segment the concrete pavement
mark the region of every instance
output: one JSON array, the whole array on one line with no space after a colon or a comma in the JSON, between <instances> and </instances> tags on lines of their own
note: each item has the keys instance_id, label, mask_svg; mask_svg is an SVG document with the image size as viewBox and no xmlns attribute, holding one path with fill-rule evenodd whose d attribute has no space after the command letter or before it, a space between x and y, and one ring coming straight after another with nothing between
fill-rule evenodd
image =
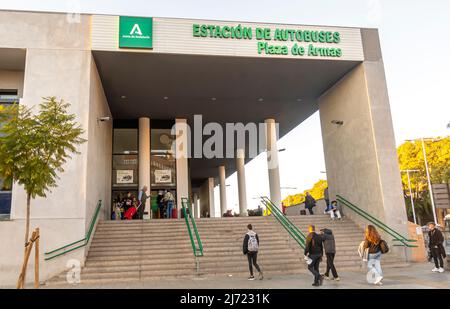
<instances>
[{"instance_id":1,"label":"concrete pavement","mask_svg":"<svg viewBox=\"0 0 450 309\"><path fill-rule=\"evenodd\" d=\"M222 289L311 289L312 277L309 273L295 275L278 275L268 276L263 280L248 281L246 277L226 276L219 276L196 278L160 279L142 281L126 282L118 282L107 284L90 284L54 285L42 286L42 288L51 288L100 289L104 288L123 289L212 289L210 288ZM432 273L431 270L434 266L430 263L415 263L405 267L383 269L385 278L383 281L383 286L377 286L369 285L366 281L365 272L359 271L344 271L340 272L341 282L329 281L324 281L323 286L317 289L366 289L370 288L383 289L428 289L439 288L450 289L450 270L443 273Z\"/></svg>"}]
</instances>

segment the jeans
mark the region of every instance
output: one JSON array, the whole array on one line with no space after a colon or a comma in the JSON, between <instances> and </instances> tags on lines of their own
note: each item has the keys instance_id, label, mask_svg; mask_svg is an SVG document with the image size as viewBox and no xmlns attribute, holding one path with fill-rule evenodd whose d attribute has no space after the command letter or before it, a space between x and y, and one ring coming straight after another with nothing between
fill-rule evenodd
<instances>
[{"instance_id":1,"label":"jeans","mask_svg":"<svg viewBox=\"0 0 450 309\"><path fill-rule=\"evenodd\" d=\"M312 261L308 266L308 270L313 274L314 278L314 283L319 283L319 281L321 277L319 270L320 261L322 256L320 255L310 255L309 257Z\"/></svg>"},{"instance_id":2,"label":"jeans","mask_svg":"<svg viewBox=\"0 0 450 309\"><path fill-rule=\"evenodd\" d=\"M382 277L383 275L381 267L381 251L373 254L371 253L368 254L368 267L369 271L373 271L378 275Z\"/></svg>"},{"instance_id":3,"label":"jeans","mask_svg":"<svg viewBox=\"0 0 450 309\"><path fill-rule=\"evenodd\" d=\"M172 217L172 213L173 203L172 201L168 201L167 204L167 218L171 218Z\"/></svg>"},{"instance_id":4,"label":"jeans","mask_svg":"<svg viewBox=\"0 0 450 309\"><path fill-rule=\"evenodd\" d=\"M327 212L330 216L332 220L333 219L336 217L339 219L341 219L341 215L339 210L335 209L337 210L331 210Z\"/></svg>"},{"instance_id":5,"label":"jeans","mask_svg":"<svg viewBox=\"0 0 450 309\"><path fill-rule=\"evenodd\" d=\"M310 209L308 206L307 210L308 209L310 215L313 215L314 213L312 207Z\"/></svg>"},{"instance_id":6,"label":"jeans","mask_svg":"<svg viewBox=\"0 0 450 309\"><path fill-rule=\"evenodd\" d=\"M247 252L247 256L248 260L249 268L250 275L253 276L253 266L255 267L258 272L260 272L261 271L259 266L257 263L257 253L259 252L249 252L251 251Z\"/></svg>"},{"instance_id":7,"label":"jeans","mask_svg":"<svg viewBox=\"0 0 450 309\"><path fill-rule=\"evenodd\" d=\"M441 253L440 248L430 248L431 254L433 258L435 265L436 268L443 268L443 259Z\"/></svg>"},{"instance_id":8,"label":"jeans","mask_svg":"<svg viewBox=\"0 0 450 309\"><path fill-rule=\"evenodd\" d=\"M325 275L326 276L328 277L329 275L330 269L334 278L337 278L338 276L336 269L334 265L334 261L335 253L326 253L327 261L327 265Z\"/></svg>"}]
</instances>

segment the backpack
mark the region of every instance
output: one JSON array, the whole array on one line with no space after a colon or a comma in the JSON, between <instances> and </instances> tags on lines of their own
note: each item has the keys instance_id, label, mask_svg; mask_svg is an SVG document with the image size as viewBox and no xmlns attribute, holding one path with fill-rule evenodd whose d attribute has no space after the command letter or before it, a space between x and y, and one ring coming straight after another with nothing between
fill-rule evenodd
<instances>
[{"instance_id":1,"label":"backpack","mask_svg":"<svg viewBox=\"0 0 450 309\"><path fill-rule=\"evenodd\" d=\"M256 238L256 234L252 235L249 235L248 244L248 251L253 252L257 252L259 248L258 242Z\"/></svg>"},{"instance_id":2,"label":"backpack","mask_svg":"<svg viewBox=\"0 0 450 309\"><path fill-rule=\"evenodd\" d=\"M384 254L389 252L389 247L386 241L384 240L380 240L379 246L380 246L381 253Z\"/></svg>"}]
</instances>

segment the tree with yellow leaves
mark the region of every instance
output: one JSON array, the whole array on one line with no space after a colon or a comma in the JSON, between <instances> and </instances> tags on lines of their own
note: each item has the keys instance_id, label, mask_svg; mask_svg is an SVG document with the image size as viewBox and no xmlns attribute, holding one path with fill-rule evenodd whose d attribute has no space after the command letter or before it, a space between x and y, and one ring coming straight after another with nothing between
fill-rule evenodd
<instances>
[{"instance_id":1,"label":"tree with yellow leaves","mask_svg":"<svg viewBox=\"0 0 450 309\"><path fill-rule=\"evenodd\" d=\"M420 224L433 219L432 210L429 195L427 179L425 168L424 158L421 140L412 141L408 141L399 146L397 150L400 168L400 170L417 170L417 172L410 173L411 189L412 190L416 213L419 219ZM434 184L439 183L446 183L450 182L450 135L448 137L425 141L425 148L427 157L427 161L430 173L431 182ZM406 173L402 173L402 180L407 207L408 215L411 219L412 215L412 211L410 203L408 181Z\"/></svg>"},{"instance_id":2,"label":"tree with yellow leaves","mask_svg":"<svg viewBox=\"0 0 450 309\"><path fill-rule=\"evenodd\" d=\"M325 180L318 180L320 181L316 182L312 188L308 190L303 191L303 193L300 193L288 196L282 201L284 206L287 207L303 203L305 200L306 193L309 192L316 200L324 198L324 191L328 186L327 181Z\"/></svg>"}]
</instances>

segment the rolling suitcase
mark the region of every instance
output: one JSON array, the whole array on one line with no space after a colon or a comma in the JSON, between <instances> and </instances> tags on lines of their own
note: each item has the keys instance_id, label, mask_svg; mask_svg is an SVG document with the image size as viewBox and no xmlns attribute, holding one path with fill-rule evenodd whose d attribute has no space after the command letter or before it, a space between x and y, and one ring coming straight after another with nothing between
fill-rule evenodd
<instances>
[{"instance_id":1,"label":"rolling suitcase","mask_svg":"<svg viewBox=\"0 0 450 309\"><path fill-rule=\"evenodd\" d=\"M125 213L124 215L124 219L128 220L132 220L133 216L136 214L140 206L140 203L137 207L133 206L128 209Z\"/></svg>"}]
</instances>

